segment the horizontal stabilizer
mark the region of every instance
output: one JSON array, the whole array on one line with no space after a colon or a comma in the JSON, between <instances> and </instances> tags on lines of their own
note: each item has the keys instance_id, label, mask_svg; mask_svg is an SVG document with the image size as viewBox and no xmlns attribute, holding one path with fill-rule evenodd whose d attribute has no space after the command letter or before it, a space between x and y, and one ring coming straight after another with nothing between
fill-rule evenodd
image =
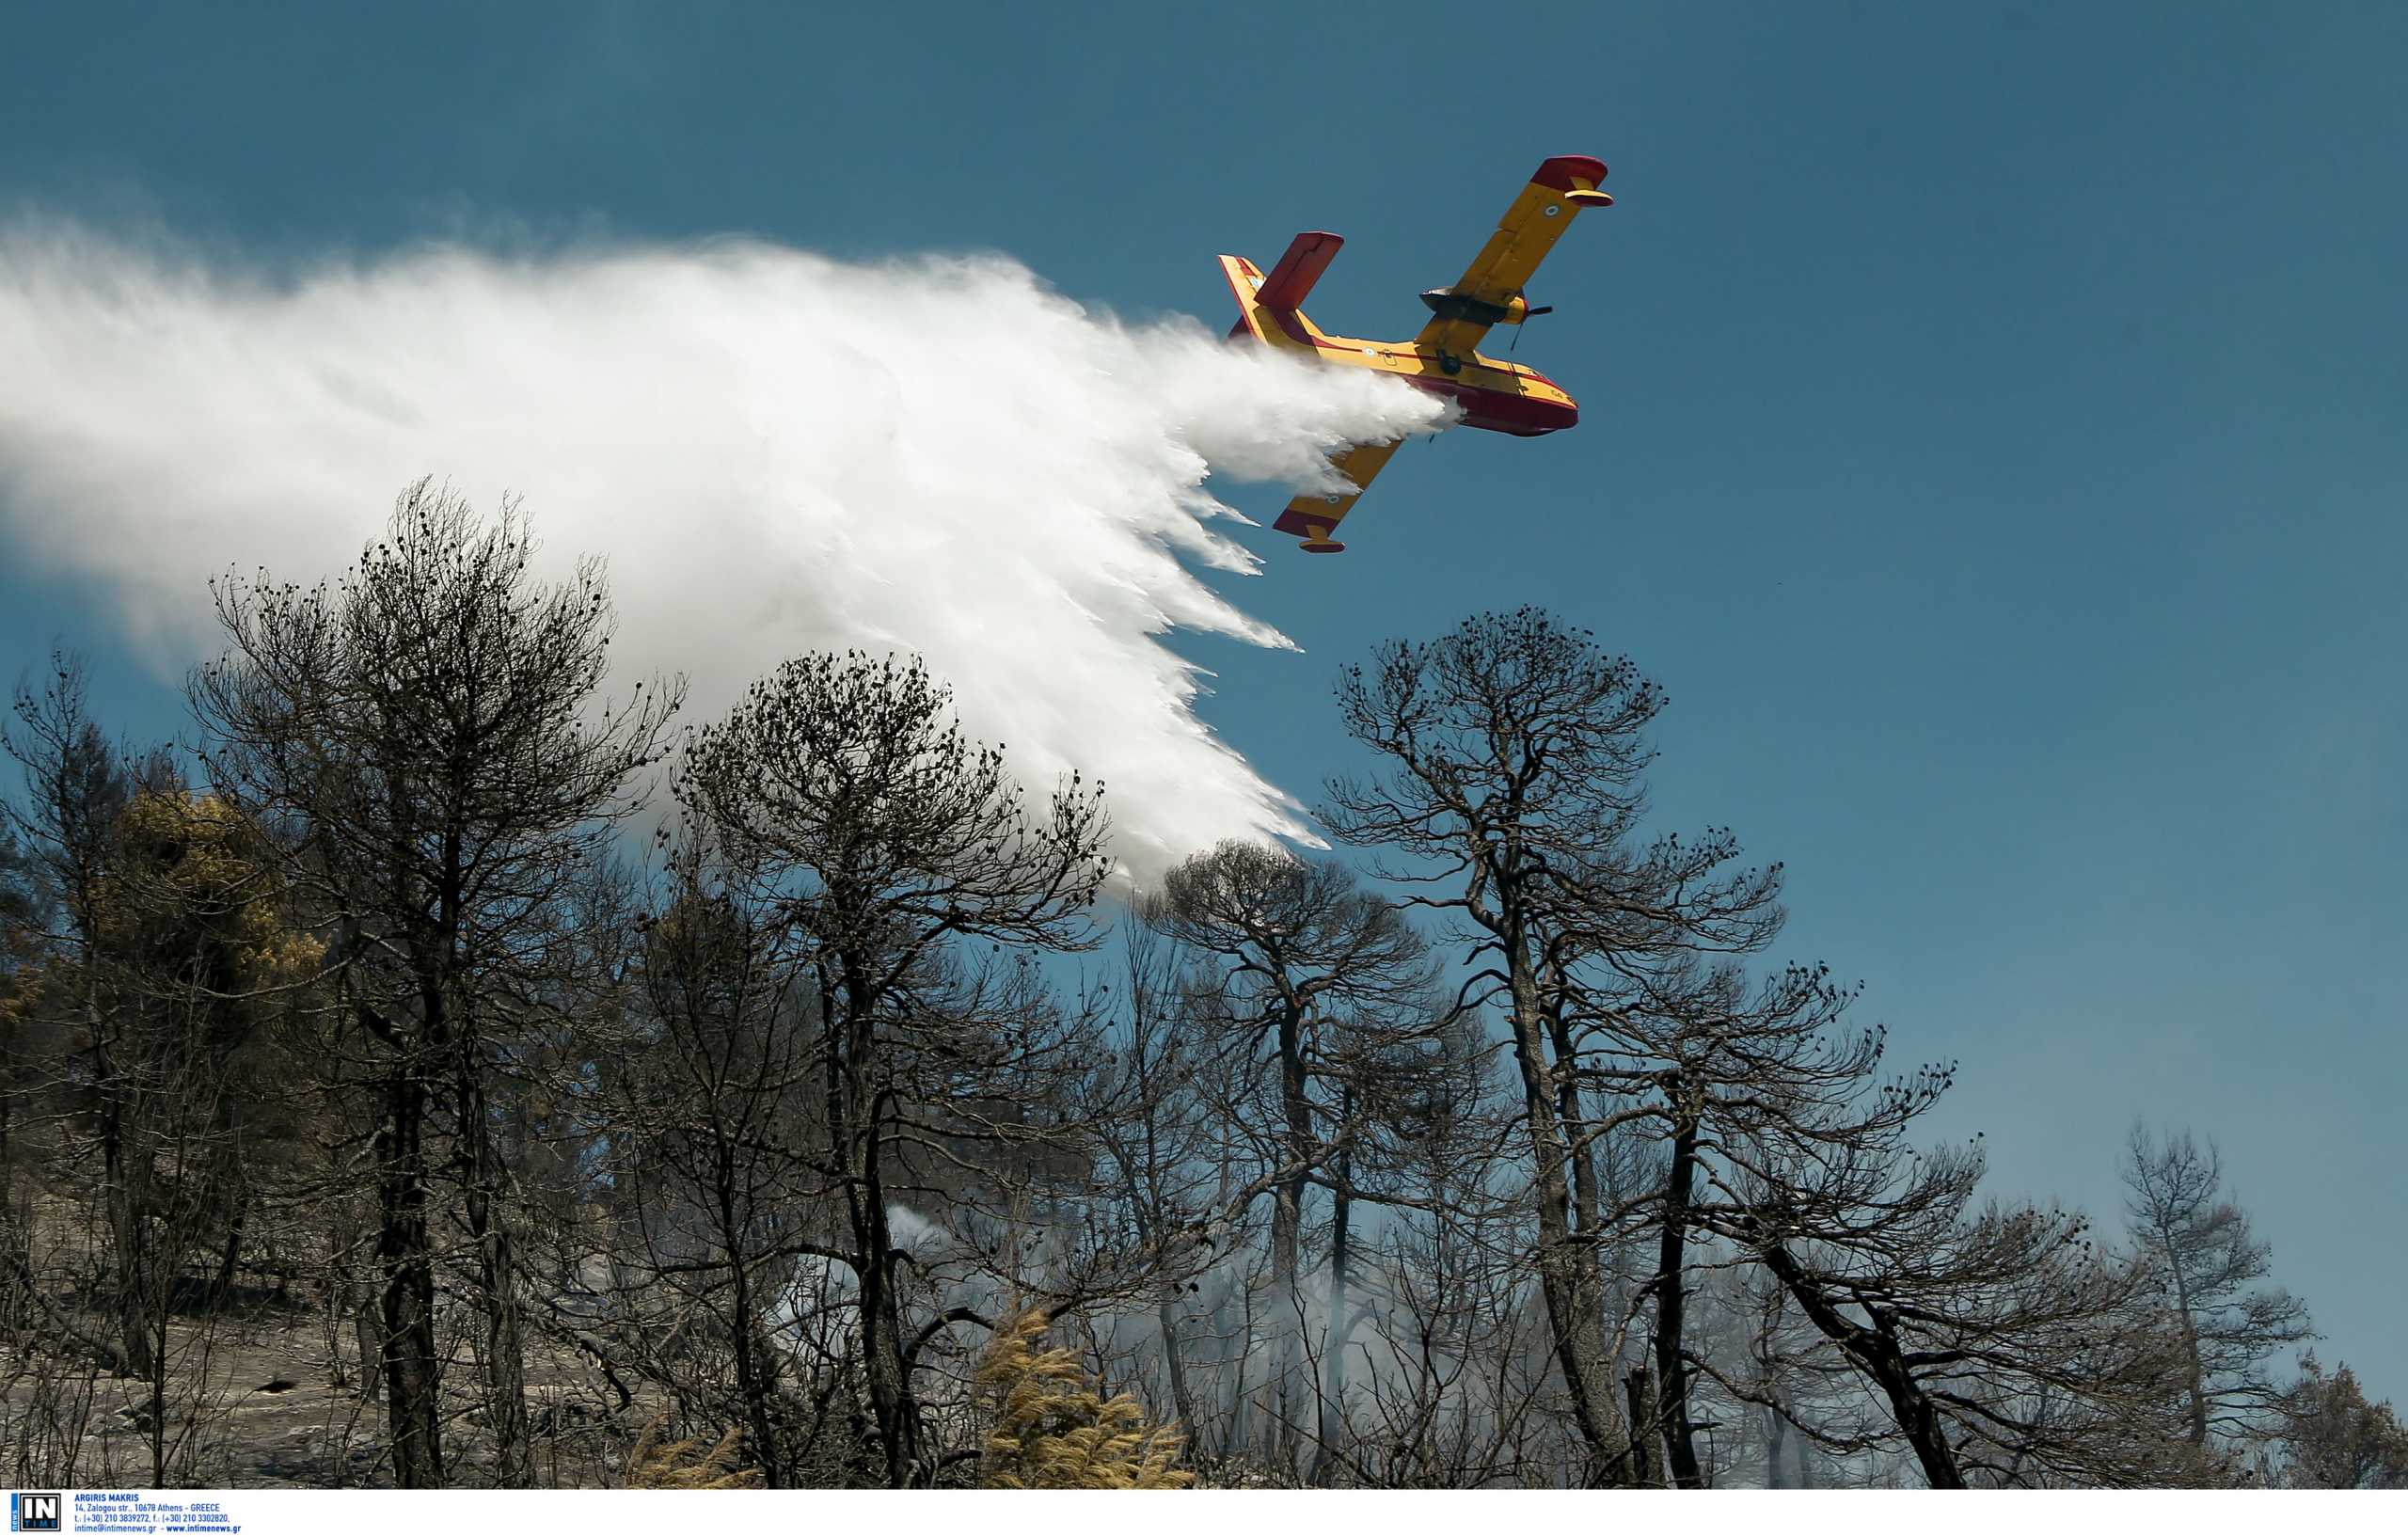
<instances>
[{"instance_id":1,"label":"horizontal stabilizer","mask_svg":"<svg viewBox=\"0 0 2408 1537\"><path fill-rule=\"evenodd\" d=\"M1257 295L1258 302L1269 309L1293 311L1299 308L1343 244L1342 236L1324 231L1308 231L1297 234L1282 257L1270 271Z\"/></svg>"}]
</instances>

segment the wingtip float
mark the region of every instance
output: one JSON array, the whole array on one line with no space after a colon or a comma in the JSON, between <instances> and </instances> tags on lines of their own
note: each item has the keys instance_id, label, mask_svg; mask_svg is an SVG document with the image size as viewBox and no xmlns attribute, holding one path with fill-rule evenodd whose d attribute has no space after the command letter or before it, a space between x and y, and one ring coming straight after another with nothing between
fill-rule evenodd
<instances>
[{"instance_id":1,"label":"wingtip float","mask_svg":"<svg viewBox=\"0 0 2408 1537\"><path fill-rule=\"evenodd\" d=\"M1244 257L1219 257L1242 316L1230 335L1333 365L1373 369L1455 403L1466 426L1524 436L1542 436L1577 423L1577 403L1539 371L1479 355L1477 345L1493 325L1518 325L1552 307L1531 308L1522 291L1562 232L1583 209L1610 206L1612 198L1599 188L1608 167L1594 156L1564 155L1546 159L1510 205L1495 232L1455 285L1420 295L1433 318L1411 341L1385 342L1327 335L1303 315L1301 305L1344 242L1326 230L1300 233L1267 275ZM1336 553L1346 547L1331 535L1399 445L1392 443L1359 445L1335 457L1332 467L1354 490L1297 497L1274 526L1300 539L1307 553Z\"/></svg>"}]
</instances>

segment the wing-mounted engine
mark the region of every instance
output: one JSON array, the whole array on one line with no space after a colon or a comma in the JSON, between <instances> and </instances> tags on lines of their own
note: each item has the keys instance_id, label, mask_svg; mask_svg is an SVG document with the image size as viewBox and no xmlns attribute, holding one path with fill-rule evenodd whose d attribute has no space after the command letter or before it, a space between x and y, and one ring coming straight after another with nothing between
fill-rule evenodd
<instances>
[{"instance_id":1,"label":"wing-mounted engine","mask_svg":"<svg viewBox=\"0 0 2408 1537\"><path fill-rule=\"evenodd\" d=\"M1516 294L1499 305L1452 290L1427 290L1418 296L1438 321L1465 321L1478 325L1518 325L1529 317L1552 312L1552 306L1531 307L1524 296Z\"/></svg>"}]
</instances>

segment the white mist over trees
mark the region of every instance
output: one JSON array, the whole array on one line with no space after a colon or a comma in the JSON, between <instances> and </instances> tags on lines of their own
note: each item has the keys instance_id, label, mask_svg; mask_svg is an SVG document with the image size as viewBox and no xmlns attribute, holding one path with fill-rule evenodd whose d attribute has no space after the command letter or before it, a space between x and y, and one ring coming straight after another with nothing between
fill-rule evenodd
<instances>
[{"instance_id":1,"label":"white mist over trees","mask_svg":"<svg viewBox=\"0 0 2408 1537\"><path fill-rule=\"evenodd\" d=\"M1190 708L1200 680L1160 639L1172 628L1287 646L1190 568L1251 573L1257 558L1221 531L1235 515L1206 489L1207 472L1305 485L1325 483L1330 449L1442 427L1451 408L1365 370L1315 370L1261 349L1234 349L1185 318L1133 325L1081 308L999 255L849 264L759 242L601 246L520 256L441 246L279 274L22 220L0 227L0 534L25 567L92 583L174 671L216 646L203 578L260 564L328 572L350 560L373 525L356 516L359 487L400 485L441 464L460 492L483 499L541 486L553 549L531 552L538 572L559 580L576 556L603 556L624 576L618 645L645 667L688 677L698 711L717 712L783 659L812 651L916 654L955 689L966 730L1011 748L1019 770L1042 783L1077 768L1121 798L1113 853L1142 881L1215 840L1302 834L1297 806L1212 735Z\"/></svg>"},{"instance_id":2,"label":"white mist over trees","mask_svg":"<svg viewBox=\"0 0 2408 1537\"><path fill-rule=\"evenodd\" d=\"M1255 841L1198 845L1116 927L1101 906L1123 791L1074 768L1048 774L970 729L968 697L920 658L807 649L682 733L683 684L647 679L608 694L618 609L596 562L547 577L514 508L490 520L422 481L344 576L308 587L261 572L215 587L224 655L191 676L192 756L119 747L88 717L71 658L21 687L6 745L26 772L0 836L0 1434L12 1482L543 1486L678 1481L777 1486L1316 1484L1334 1486L2396 1486L2408 1473L2398 1418L2343 1366L2281 1358L2311 1336L2213 1153L2187 1133L2132 1134L2126 1233L1982 1192L1981 1150L1920 1135L1954 1066L1890 1067L1889 1036L1819 964L1779 962L1781 867L1743 864L1735 835L1651 829L1645 795L1663 689L1585 632L1535 610L1477 616L1432 642L1392 641L1339 678L1337 714L1374 767L1329 788L1320 819L1371 872ZM240 1430L255 1396L298 1392L329 1405L313 1450L266 1459ZM253 1382L262 1350L293 1371Z\"/></svg>"}]
</instances>

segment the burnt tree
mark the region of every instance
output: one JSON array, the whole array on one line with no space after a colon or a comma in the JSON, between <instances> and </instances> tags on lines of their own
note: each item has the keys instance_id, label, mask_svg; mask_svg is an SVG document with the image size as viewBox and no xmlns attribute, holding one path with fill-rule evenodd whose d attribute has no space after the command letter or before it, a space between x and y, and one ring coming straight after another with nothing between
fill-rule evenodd
<instances>
[{"instance_id":1,"label":"burnt tree","mask_svg":"<svg viewBox=\"0 0 2408 1537\"><path fill-rule=\"evenodd\" d=\"M1102 791L1073 773L1034 807L999 748L971 741L952 715L949 692L916 662L850 654L800 657L758 684L728 717L691 737L675 789L686 815L749 873L748 898L768 916L787 960L802 974L813 1011L822 1117L817 1161L842 1214L837 1246L856 1283L860 1355L889 1485L927 1483L937 1473L912 1377L926 1338L907 1324L901 1291L909 1253L897 1240L890 1207L931 1165L962 1163L967 1147L1041 1143L1046 1083L1071 1083L1097 1053L1091 1035L1031 1004L1025 988L968 967L957 952L970 940L1004 948L1081 949L1095 943L1089 910L1109 870Z\"/></svg>"},{"instance_id":2,"label":"burnt tree","mask_svg":"<svg viewBox=\"0 0 2408 1537\"><path fill-rule=\"evenodd\" d=\"M341 1047L363 1061L378 1107L372 1144L382 1367L397 1482L405 1488L445 1483L437 1402L442 1358L436 1329L438 1179L452 1183L485 1327L486 1408L508 1485L532 1482L523 1398L522 1314L493 1099L494 1042L564 943L553 912L637 804L630 786L657 759L679 690L639 685L629 704L600 701L614 621L600 563L583 560L554 584L530 572L536 547L514 504L486 527L459 497L421 480L399 497L387 534L331 587L229 577L213 588L230 651L195 673L187 691L206 738L205 760L220 794L287 833L292 852L283 872L329 928L334 986L350 1027Z\"/></svg>"}]
</instances>

